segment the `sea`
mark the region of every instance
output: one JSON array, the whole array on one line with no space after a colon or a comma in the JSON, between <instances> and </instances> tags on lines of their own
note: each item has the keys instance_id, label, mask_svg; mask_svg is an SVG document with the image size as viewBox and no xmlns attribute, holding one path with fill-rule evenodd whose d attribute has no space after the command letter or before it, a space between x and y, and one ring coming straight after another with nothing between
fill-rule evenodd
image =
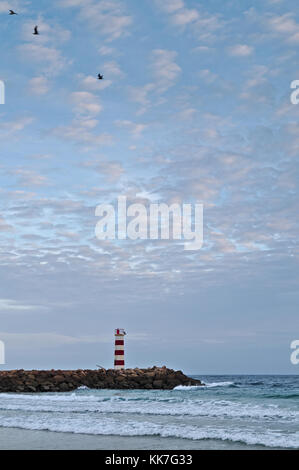
<instances>
[{"instance_id":1,"label":"sea","mask_svg":"<svg viewBox=\"0 0 299 470\"><path fill-rule=\"evenodd\" d=\"M255 446L271 449L299 449L299 376L248 375L202 376L192 375L204 382L205 386L178 386L172 390L98 390L81 387L74 392L62 393L23 394L5 393L0 394L0 427L50 432L99 436L130 436L135 438L148 436L159 440L163 449L163 439L167 449L167 439L173 438L177 448L202 448L203 443L211 442L210 448L223 448L223 442L228 446L239 443L243 448Z\"/></svg>"}]
</instances>

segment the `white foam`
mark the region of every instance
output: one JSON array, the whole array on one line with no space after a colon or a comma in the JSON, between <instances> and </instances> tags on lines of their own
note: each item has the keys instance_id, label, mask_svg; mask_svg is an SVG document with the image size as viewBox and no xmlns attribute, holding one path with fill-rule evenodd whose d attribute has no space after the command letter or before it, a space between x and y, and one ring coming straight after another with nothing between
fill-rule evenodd
<instances>
[{"instance_id":1,"label":"white foam","mask_svg":"<svg viewBox=\"0 0 299 470\"><path fill-rule=\"evenodd\" d=\"M206 384L202 387L210 388L219 387L225 387L229 386L234 385L234 382L231 382L228 381L224 382L220 382L204 383Z\"/></svg>"},{"instance_id":2,"label":"white foam","mask_svg":"<svg viewBox=\"0 0 299 470\"><path fill-rule=\"evenodd\" d=\"M187 386L181 385L177 386L172 390L188 391L195 390L199 390L205 388L224 387L234 385L234 383L232 382L227 382L221 382L205 383L204 385L198 386Z\"/></svg>"},{"instance_id":3,"label":"white foam","mask_svg":"<svg viewBox=\"0 0 299 470\"><path fill-rule=\"evenodd\" d=\"M17 427L22 429L39 430L45 430L69 433L99 435L140 436L151 436L172 437L196 440L210 439L237 442L242 442L249 445L260 445L270 447L295 448L299 448L299 432L290 433L286 436L274 430L255 431L242 428L236 428L232 429L220 428L216 429L208 426L204 428L194 426L176 425L166 425L143 421L135 421L131 420L124 422L119 420L103 418L100 420L96 418L86 420L83 416L61 419L58 417L50 421L47 416L37 418L30 416L25 420L16 417L12 418L1 419L0 427Z\"/></svg>"},{"instance_id":4,"label":"white foam","mask_svg":"<svg viewBox=\"0 0 299 470\"><path fill-rule=\"evenodd\" d=\"M176 386L173 390L186 391L197 390L203 387L204 386L189 386L180 385Z\"/></svg>"}]
</instances>

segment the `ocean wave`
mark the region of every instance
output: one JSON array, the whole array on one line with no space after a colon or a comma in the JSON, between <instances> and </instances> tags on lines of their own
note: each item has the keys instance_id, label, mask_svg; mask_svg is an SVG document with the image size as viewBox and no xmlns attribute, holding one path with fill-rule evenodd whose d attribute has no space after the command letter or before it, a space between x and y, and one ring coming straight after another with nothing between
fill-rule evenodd
<instances>
[{"instance_id":1,"label":"ocean wave","mask_svg":"<svg viewBox=\"0 0 299 470\"><path fill-rule=\"evenodd\" d=\"M234 382L231 382L227 381L225 382L220 382L204 383L206 384L202 387L210 388L219 387L231 387L235 386Z\"/></svg>"},{"instance_id":2,"label":"ocean wave","mask_svg":"<svg viewBox=\"0 0 299 470\"><path fill-rule=\"evenodd\" d=\"M228 381L224 382L215 382L209 383L205 382L205 384L200 386L186 386L182 385L176 386L173 390L187 391L198 390L206 388L223 387L230 387L235 385L234 382L231 382Z\"/></svg>"},{"instance_id":3,"label":"ocean wave","mask_svg":"<svg viewBox=\"0 0 299 470\"><path fill-rule=\"evenodd\" d=\"M205 386L189 386L180 385L176 386L173 390L174 391L187 391L198 390L203 387Z\"/></svg>"},{"instance_id":4,"label":"ocean wave","mask_svg":"<svg viewBox=\"0 0 299 470\"><path fill-rule=\"evenodd\" d=\"M277 399L290 399L299 398L299 394L297 393L289 393L291 394L286 393L284 394L266 394L265 393L264 398Z\"/></svg>"},{"instance_id":5,"label":"ocean wave","mask_svg":"<svg viewBox=\"0 0 299 470\"><path fill-rule=\"evenodd\" d=\"M55 400L52 397L47 401L44 396L41 402L37 396L35 401L25 399L29 397L23 396L13 400L1 400L0 407L0 421L5 412L13 411L24 413L50 413L69 414L86 413L86 418L90 413L102 414L109 414L167 416L180 416L220 418L243 418L255 420L268 421L279 420L286 421L299 421L299 411L285 408L270 404L263 404L243 403L220 399L212 399L208 400L184 398L169 401L155 400L148 399L141 401L127 399L125 402L121 397L113 397L102 399L84 400L74 400L70 394L67 401Z\"/></svg>"},{"instance_id":6,"label":"ocean wave","mask_svg":"<svg viewBox=\"0 0 299 470\"><path fill-rule=\"evenodd\" d=\"M236 385L241 386L261 386L265 384L265 382L261 381L251 382L253 381L245 381L241 382L235 382Z\"/></svg>"},{"instance_id":7,"label":"ocean wave","mask_svg":"<svg viewBox=\"0 0 299 470\"><path fill-rule=\"evenodd\" d=\"M286 435L275 431L267 430L260 432L235 428L230 430L223 428L216 429L211 427L200 428L193 426L165 425L148 422L129 421L125 422L111 419L107 420L101 420L85 421L84 417L75 419L74 418L62 420L60 419L49 421L48 418L42 419L37 419L30 417L25 421L17 417L11 418L1 419L0 427L11 427L32 430L43 430L67 433L97 435L132 436L157 436L171 438L180 438L194 440L205 440L209 439L244 443L248 445L256 445L279 448L299 448L299 432L289 433Z\"/></svg>"}]
</instances>

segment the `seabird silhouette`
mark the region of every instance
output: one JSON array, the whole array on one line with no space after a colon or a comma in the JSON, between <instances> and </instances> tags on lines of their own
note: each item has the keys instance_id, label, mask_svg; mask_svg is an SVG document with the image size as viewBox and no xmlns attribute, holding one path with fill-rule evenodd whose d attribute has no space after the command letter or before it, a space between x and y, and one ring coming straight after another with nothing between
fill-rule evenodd
<instances>
[{"instance_id":1,"label":"seabird silhouette","mask_svg":"<svg viewBox=\"0 0 299 470\"><path fill-rule=\"evenodd\" d=\"M17 15L17 13L12 10L9 10L9 15Z\"/></svg>"},{"instance_id":2,"label":"seabird silhouette","mask_svg":"<svg viewBox=\"0 0 299 470\"><path fill-rule=\"evenodd\" d=\"M39 35L38 28L38 26L35 26L33 35Z\"/></svg>"},{"instance_id":3,"label":"seabird silhouette","mask_svg":"<svg viewBox=\"0 0 299 470\"><path fill-rule=\"evenodd\" d=\"M103 75L99 74L98 75L98 79L101 80L104 78Z\"/></svg>"}]
</instances>

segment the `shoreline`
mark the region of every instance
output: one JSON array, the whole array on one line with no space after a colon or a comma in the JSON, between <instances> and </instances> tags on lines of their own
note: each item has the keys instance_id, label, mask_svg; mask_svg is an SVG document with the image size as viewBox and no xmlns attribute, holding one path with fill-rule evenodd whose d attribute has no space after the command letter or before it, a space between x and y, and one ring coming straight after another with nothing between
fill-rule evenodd
<instances>
[{"instance_id":1,"label":"shoreline","mask_svg":"<svg viewBox=\"0 0 299 470\"><path fill-rule=\"evenodd\" d=\"M225 441L213 439L195 440L154 436L131 436L97 435L58 432L43 430L30 430L19 428L10 428L0 427L0 450L110 450L170 450L273 450L276 448L253 445L249 445L239 442Z\"/></svg>"}]
</instances>

